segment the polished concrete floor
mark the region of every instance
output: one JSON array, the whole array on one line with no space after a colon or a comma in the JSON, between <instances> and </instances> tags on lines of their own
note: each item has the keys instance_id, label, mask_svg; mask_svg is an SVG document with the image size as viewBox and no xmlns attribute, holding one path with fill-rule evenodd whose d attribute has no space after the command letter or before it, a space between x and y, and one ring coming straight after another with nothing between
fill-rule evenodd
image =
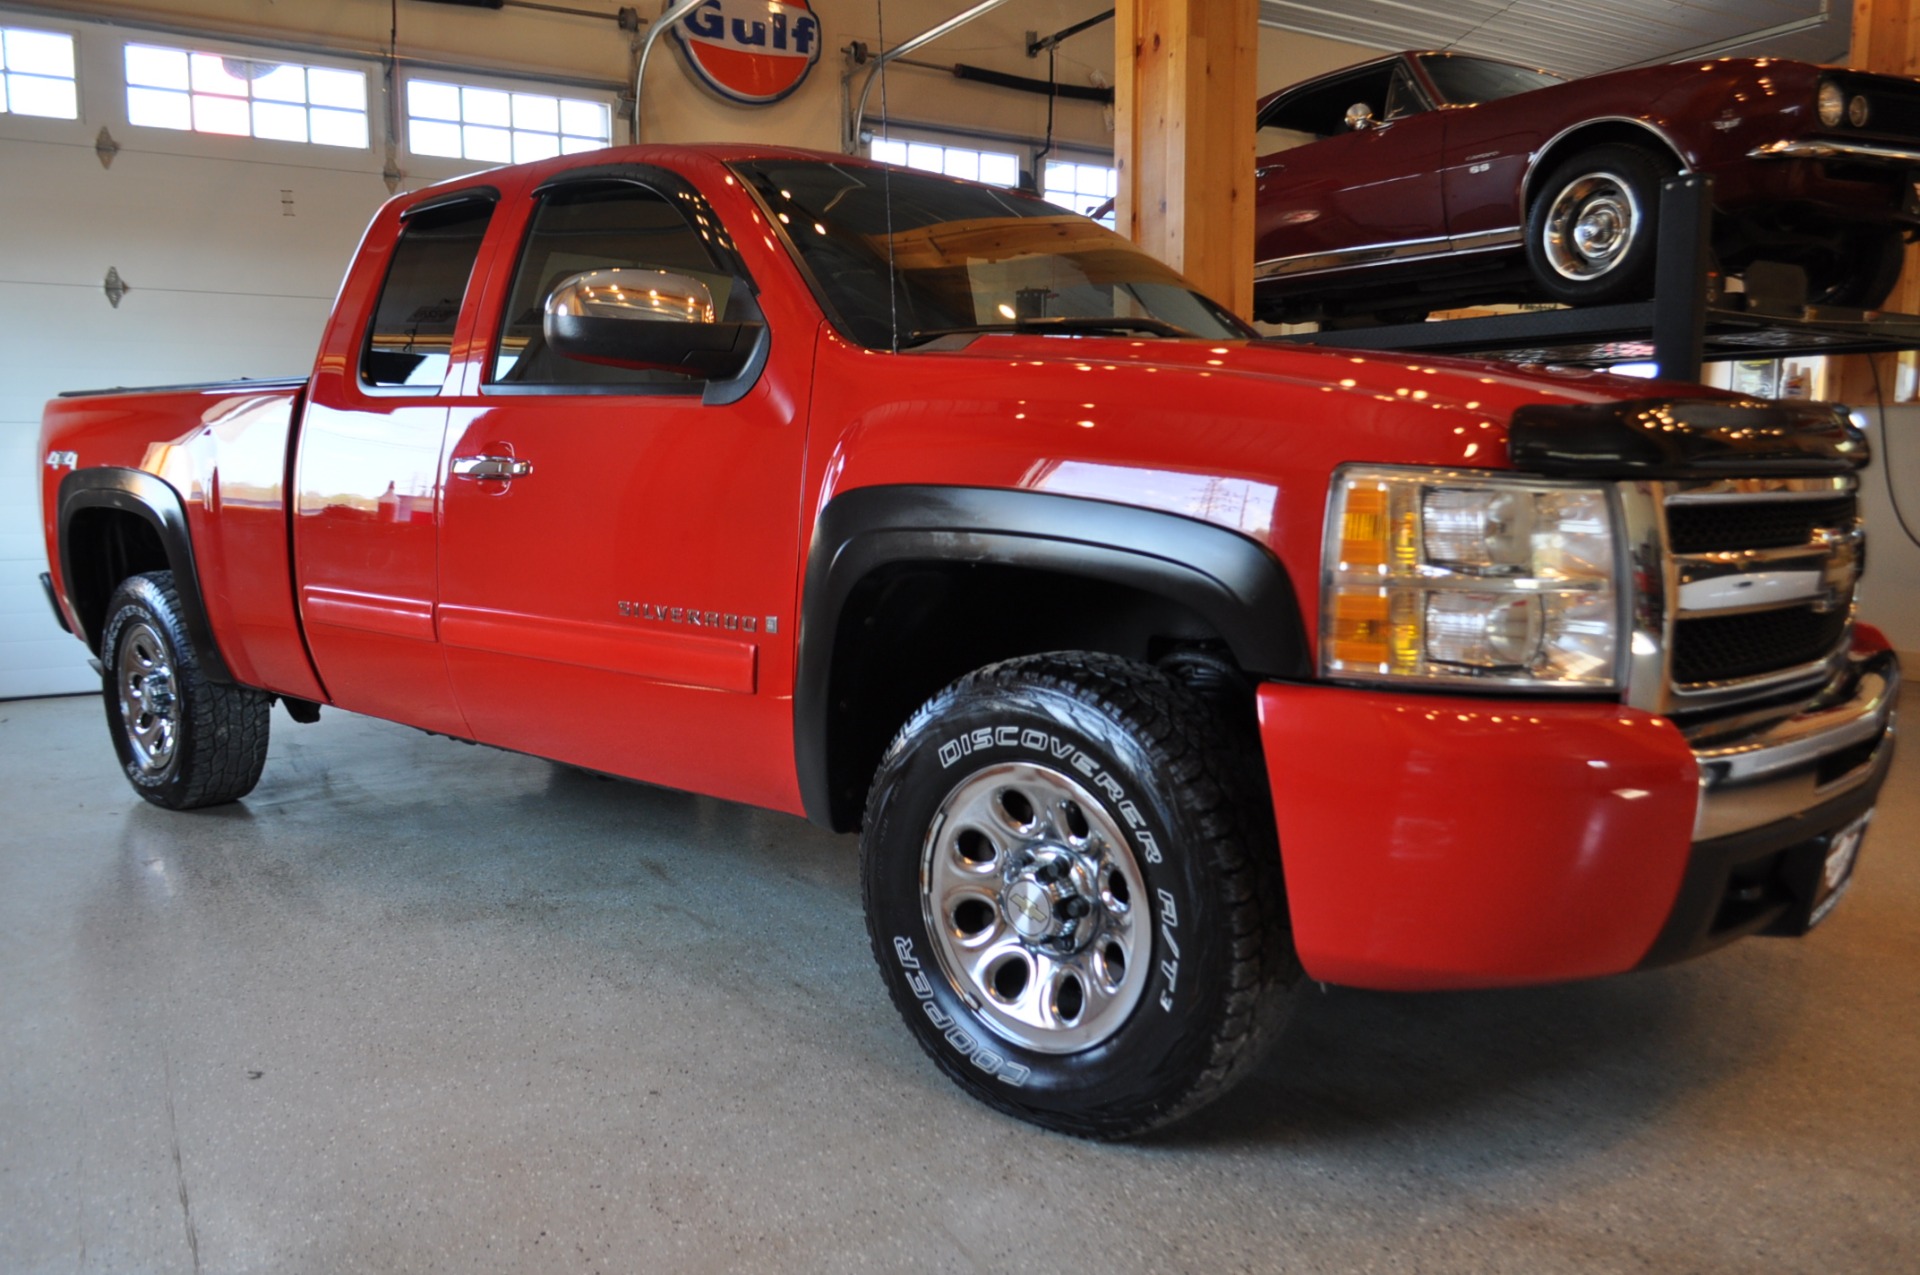
<instances>
[{"instance_id":1,"label":"polished concrete floor","mask_svg":"<svg viewBox=\"0 0 1920 1275\"><path fill-rule=\"evenodd\" d=\"M920 1054L886 1002L861 929L854 843L786 817L584 774L342 715L302 728L278 714L266 780L245 804L188 816L145 807L119 779L94 699L0 702L0 1272L456 1272L875 1271L1912 1272L1920 1267L1920 750L1899 759L1850 898L1806 941L1750 940L1692 965L1583 985L1517 992L1415 996L1315 991L1277 1053L1249 1084L1187 1126L1142 1145L1090 1145L1015 1124L963 1098Z\"/></svg>"}]
</instances>

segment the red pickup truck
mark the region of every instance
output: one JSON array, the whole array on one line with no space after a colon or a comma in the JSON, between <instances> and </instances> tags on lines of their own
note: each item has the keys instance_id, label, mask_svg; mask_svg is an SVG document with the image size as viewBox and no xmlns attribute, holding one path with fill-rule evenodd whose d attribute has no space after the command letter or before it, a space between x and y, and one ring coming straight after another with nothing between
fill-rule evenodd
<instances>
[{"instance_id":1,"label":"red pickup truck","mask_svg":"<svg viewBox=\"0 0 1920 1275\"><path fill-rule=\"evenodd\" d=\"M63 623L98 655L112 740L142 797L178 809L240 799L262 771L272 701L306 722L327 706L859 830L871 944L897 1007L938 1066L986 1103L1049 1127L1107 1138L1158 1127L1216 1096L1257 1060L1305 979L1387 989L1486 987L1599 976L1680 958L1744 934L1805 932L1843 892L1889 760L1898 671L1885 639L1852 616L1863 551L1855 487L1867 446L1844 412L1630 381L1271 344L1126 241L1026 195L809 152L740 146L628 148L487 172L396 198L378 214L346 278L310 378L70 395L49 406L42 435L49 591Z\"/></svg>"}]
</instances>

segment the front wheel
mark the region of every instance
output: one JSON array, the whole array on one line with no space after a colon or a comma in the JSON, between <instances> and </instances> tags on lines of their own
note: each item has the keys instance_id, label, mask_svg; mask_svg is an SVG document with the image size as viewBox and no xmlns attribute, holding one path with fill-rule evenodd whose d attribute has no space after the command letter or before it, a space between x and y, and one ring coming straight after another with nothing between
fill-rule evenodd
<instances>
[{"instance_id":1,"label":"front wheel","mask_svg":"<svg viewBox=\"0 0 1920 1275\"><path fill-rule=\"evenodd\" d=\"M896 1005L928 1054L960 1086L997 1108L1048 1128L1093 1137L1126 1137L1166 1124L1214 1099L1251 1068L1284 1021L1300 976L1286 926L1269 800L1247 725L1151 668L1099 654L1057 654L1013 660L977 671L944 690L914 716L885 755L870 795L862 843L863 885L871 942Z\"/></svg>"},{"instance_id":2,"label":"front wheel","mask_svg":"<svg viewBox=\"0 0 1920 1275\"><path fill-rule=\"evenodd\" d=\"M1809 267L1808 300L1814 304L1877 310L1895 289L1905 264L1907 245L1904 234L1897 228L1864 227L1838 234L1836 247L1829 257Z\"/></svg>"},{"instance_id":3,"label":"front wheel","mask_svg":"<svg viewBox=\"0 0 1920 1275\"><path fill-rule=\"evenodd\" d=\"M1661 184L1669 172L1665 163L1647 151L1630 144L1596 146L1559 165L1542 183L1528 211L1525 246L1527 262L1536 287L1547 299L1570 305L1590 305L1645 298L1652 293Z\"/></svg>"},{"instance_id":4,"label":"front wheel","mask_svg":"<svg viewBox=\"0 0 1920 1275\"><path fill-rule=\"evenodd\" d=\"M252 790L261 775L267 750L271 697L253 688L210 682L204 675L184 622L182 607L169 570L128 577L110 600L101 644L105 709L111 736L128 780L144 799L170 809L198 808L234 801Z\"/></svg>"}]
</instances>

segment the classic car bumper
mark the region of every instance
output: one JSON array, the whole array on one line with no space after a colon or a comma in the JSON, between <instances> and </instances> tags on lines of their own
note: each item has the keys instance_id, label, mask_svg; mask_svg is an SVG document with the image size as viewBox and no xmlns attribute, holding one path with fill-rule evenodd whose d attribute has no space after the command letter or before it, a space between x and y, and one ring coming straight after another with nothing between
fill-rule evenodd
<instances>
[{"instance_id":1,"label":"classic car bumper","mask_svg":"<svg viewBox=\"0 0 1920 1275\"><path fill-rule=\"evenodd\" d=\"M1920 147L1903 147L1875 144L1806 139L1793 139L1773 142L1754 148L1748 152L1748 159L1786 158L1839 159L1920 167Z\"/></svg>"},{"instance_id":2,"label":"classic car bumper","mask_svg":"<svg viewBox=\"0 0 1920 1275\"><path fill-rule=\"evenodd\" d=\"M1746 933L1804 931L1828 891L1822 884L1828 848L1870 809L1889 767L1898 671L1890 652L1858 654L1816 707L1741 741L1694 748L1671 720L1616 705L1447 697L1270 682L1259 693L1260 718L1296 944L1308 975L1329 983L1406 990L1514 985L1591 977L1684 958Z\"/></svg>"}]
</instances>

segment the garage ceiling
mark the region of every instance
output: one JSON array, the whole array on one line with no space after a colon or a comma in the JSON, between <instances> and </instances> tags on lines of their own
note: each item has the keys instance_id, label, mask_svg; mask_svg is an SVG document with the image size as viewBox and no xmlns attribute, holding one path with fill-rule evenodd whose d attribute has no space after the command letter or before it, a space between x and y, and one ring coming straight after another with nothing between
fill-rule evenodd
<instances>
[{"instance_id":1,"label":"garage ceiling","mask_svg":"<svg viewBox=\"0 0 1920 1275\"><path fill-rule=\"evenodd\" d=\"M1618 67L1716 54L1789 56L1811 61L1837 61L1845 56L1852 16L1850 0L1261 0L1262 25L1386 50L1447 48L1517 61L1569 75L1586 75Z\"/></svg>"}]
</instances>

